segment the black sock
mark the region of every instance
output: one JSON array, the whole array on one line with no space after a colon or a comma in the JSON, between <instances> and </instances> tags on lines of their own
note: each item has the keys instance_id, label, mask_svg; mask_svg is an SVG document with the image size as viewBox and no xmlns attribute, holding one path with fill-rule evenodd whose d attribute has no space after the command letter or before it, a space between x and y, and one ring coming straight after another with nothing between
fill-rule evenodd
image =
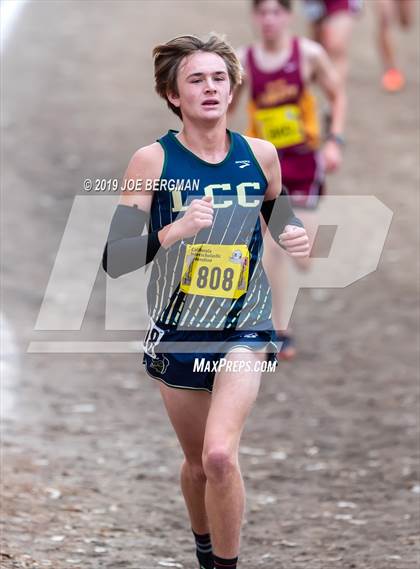
<instances>
[{"instance_id":1,"label":"black sock","mask_svg":"<svg viewBox=\"0 0 420 569\"><path fill-rule=\"evenodd\" d=\"M236 569L237 567L238 557L228 559L226 558L222 558L215 555L213 555L214 561L214 569Z\"/></svg>"},{"instance_id":2,"label":"black sock","mask_svg":"<svg viewBox=\"0 0 420 569\"><path fill-rule=\"evenodd\" d=\"M205 534L197 534L192 530L195 538L196 546L196 553L198 560L200 564L200 569L214 569L212 549L211 539L209 533Z\"/></svg>"}]
</instances>

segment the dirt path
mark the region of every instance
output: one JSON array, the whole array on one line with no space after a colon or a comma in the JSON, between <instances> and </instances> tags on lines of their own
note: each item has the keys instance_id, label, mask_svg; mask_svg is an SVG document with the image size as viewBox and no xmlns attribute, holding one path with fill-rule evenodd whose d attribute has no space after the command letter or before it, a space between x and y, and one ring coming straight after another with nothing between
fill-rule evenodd
<instances>
[{"instance_id":1,"label":"dirt path","mask_svg":"<svg viewBox=\"0 0 420 569\"><path fill-rule=\"evenodd\" d=\"M109 1L35 1L25 7L2 62L3 86L2 140L3 144L3 307L7 321L3 394L3 475L2 568L155 569L160 566L196 569L187 516L178 485L178 467L182 457L154 382L144 376L138 354L27 354L30 340L139 340L136 332L104 332L105 275L99 272L81 331L42 332L33 330L74 196L81 193L84 178L119 178L132 152L177 123L153 93L150 51L154 44L181 33L225 32L235 46L250 40L247 2ZM248 496L240 566L285 569L413 569L418 566L418 439L416 417L418 407L417 356L413 348L418 337L418 281L414 254L418 245L419 127L419 12L415 29L401 40L401 58L409 77L408 89L396 98L383 95L377 86L379 70L373 46L372 0L366 0L367 12L358 25L354 43L347 147L343 171L329 183L333 193L375 195L395 213L377 272L344 289L300 293L294 316L302 353L294 365L282 365L275 375L267 375L243 438L241 459ZM75 264L86 262L82 253ZM363 246L365 236L355 235Z\"/></svg>"}]
</instances>

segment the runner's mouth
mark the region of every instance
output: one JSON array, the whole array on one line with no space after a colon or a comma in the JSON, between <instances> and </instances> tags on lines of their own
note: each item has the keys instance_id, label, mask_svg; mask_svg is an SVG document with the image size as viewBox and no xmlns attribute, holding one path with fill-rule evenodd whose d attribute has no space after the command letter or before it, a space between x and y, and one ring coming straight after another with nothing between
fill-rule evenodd
<instances>
[{"instance_id":1,"label":"runner's mouth","mask_svg":"<svg viewBox=\"0 0 420 569\"><path fill-rule=\"evenodd\" d=\"M219 103L219 101L214 99L210 99L205 101L201 104L204 106L213 107L218 105Z\"/></svg>"}]
</instances>

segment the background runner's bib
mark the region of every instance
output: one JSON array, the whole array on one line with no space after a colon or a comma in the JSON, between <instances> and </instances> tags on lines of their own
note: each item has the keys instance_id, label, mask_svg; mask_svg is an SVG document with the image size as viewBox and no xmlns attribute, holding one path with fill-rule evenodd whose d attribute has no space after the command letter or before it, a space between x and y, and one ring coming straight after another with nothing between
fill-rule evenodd
<instances>
[{"instance_id":1,"label":"background runner's bib","mask_svg":"<svg viewBox=\"0 0 420 569\"><path fill-rule=\"evenodd\" d=\"M260 137L271 142L276 148L280 149L292 146L304 142L306 137L303 128L300 108L296 105L283 105L278 107L259 109L255 111L255 118Z\"/></svg>"},{"instance_id":2,"label":"background runner's bib","mask_svg":"<svg viewBox=\"0 0 420 569\"><path fill-rule=\"evenodd\" d=\"M187 245L182 273L180 289L188 294L199 294L205 296L224 298L238 298L246 292L248 283L249 267L249 253L247 245L194 244L196 245Z\"/></svg>"},{"instance_id":3,"label":"background runner's bib","mask_svg":"<svg viewBox=\"0 0 420 569\"><path fill-rule=\"evenodd\" d=\"M320 132L314 96L307 91L301 69L301 57L299 40L296 36L292 41L290 47L290 56L279 69L271 71L265 71L258 66L255 55L253 46L249 46L246 57L246 67L250 88L250 100L248 106L249 123L247 132L252 136L256 136L268 140L279 150L295 151L300 152L303 148L310 149L318 149L320 142Z\"/></svg>"}]
</instances>

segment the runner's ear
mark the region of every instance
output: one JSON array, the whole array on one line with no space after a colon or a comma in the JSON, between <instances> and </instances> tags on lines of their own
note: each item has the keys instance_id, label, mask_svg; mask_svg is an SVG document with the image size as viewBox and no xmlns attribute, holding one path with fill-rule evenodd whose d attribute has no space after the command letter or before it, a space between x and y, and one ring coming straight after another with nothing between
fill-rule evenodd
<instances>
[{"instance_id":1,"label":"runner's ear","mask_svg":"<svg viewBox=\"0 0 420 569\"><path fill-rule=\"evenodd\" d=\"M180 98L178 94L176 93L167 92L167 98L170 103L176 107L180 108Z\"/></svg>"}]
</instances>

